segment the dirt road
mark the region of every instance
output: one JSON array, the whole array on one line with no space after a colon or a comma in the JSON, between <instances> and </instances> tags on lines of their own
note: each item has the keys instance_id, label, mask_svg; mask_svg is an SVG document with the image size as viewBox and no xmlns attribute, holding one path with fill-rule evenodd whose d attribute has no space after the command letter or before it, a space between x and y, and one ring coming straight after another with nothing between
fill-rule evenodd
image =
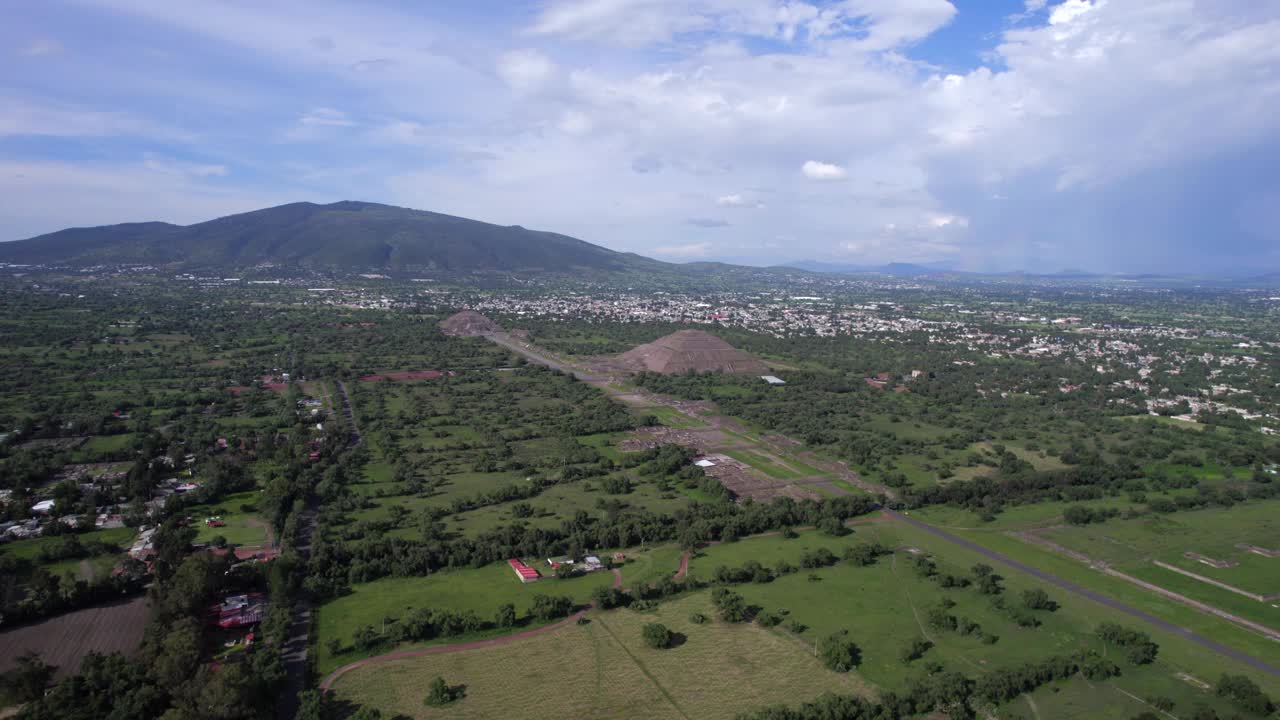
<instances>
[{"instance_id":1,"label":"dirt road","mask_svg":"<svg viewBox=\"0 0 1280 720\"><path fill-rule=\"evenodd\" d=\"M990 559L1030 575L1055 586L1141 620L1162 630L1182 637L1207 649L1273 676L1280 677L1280 669L1258 658L1222 644L1111 598L1033 567L939 528L886 508L885 513L891 517Z\"/></svg>"}]
</instances>

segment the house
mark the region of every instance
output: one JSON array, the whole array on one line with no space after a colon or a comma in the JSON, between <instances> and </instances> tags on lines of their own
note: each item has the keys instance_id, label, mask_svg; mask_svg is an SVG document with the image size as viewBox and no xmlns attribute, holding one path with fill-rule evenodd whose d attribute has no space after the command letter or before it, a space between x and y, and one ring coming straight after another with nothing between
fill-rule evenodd
<instances>
[{"instance_id":1,"label":"house","mask_svg":"<svg viewBox=\"0 0 1280 720\"><path fill-rule=\"evenodd\" d=\"M784 385L787 383L785 381L775 376L769 375L764 375L759 378L771 385Z\"/></svg>"},{"instance_id":2,"label":"house","mask_svg":"<svg viewBox=\"0 0 1280 720\"><path fill-rule=\"evenodd\" d=\"M31 511L35 513L47 515L51 512L55 505L55 501L50 499L41 501L32 506Z\"/></svg>"},{"instance_id":3,"label":"house","mask_svg":"<svg viewBox=\"0 0 1280 720\"><path fill-rule=\"evenodd\" d=\"M695 466L705 468L713 467L717 464L712 460L705 458L694 461Z\"/></svg>"},{"instance_id":4,"label":"house","mask_svg":"<svg viewBox=\"0 0 1280 720\"><path fill-rule=\"evenodd\" d=\"M590 572L602 569L603 568L603 564L597 556L585 556L583 563L586 571Z\"/></svg>"},{"instance_id":5,"label":"house","mask_svg":"<svg viewBox=\"0 0 1280 720\"><path fill-rule=\"evenodd\" d=\"M536 570L526 565L518 559L513 558L508 560L508 563L522 583L527 583L539 580L540 576Z\"/></svg>"}]
</instances>

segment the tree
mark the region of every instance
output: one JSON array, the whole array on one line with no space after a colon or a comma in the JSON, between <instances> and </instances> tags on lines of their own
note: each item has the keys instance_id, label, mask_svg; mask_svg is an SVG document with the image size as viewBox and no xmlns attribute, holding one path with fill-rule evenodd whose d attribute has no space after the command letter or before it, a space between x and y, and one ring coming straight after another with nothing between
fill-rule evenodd
<instances>
[{"instance_id":1,"label":"tree","mask_svg":"<svg viewBox=\"0 0 1280 720\"><path fill-rule=\"evenodd\" d=\"M42 696L56 668L43 662L38 654L29 650L18 657L14 668L0 676L0 699L5 699L14 704L29 702Z\"/></svg>"},{"instance_id":2,"label":"tree","mask_svg":"<svg viewBox=\"0 0 1280 720\"><path fill-rule=\"evenodd\" d=\"M1042 610L1055 611L1059 605L1056 602L1050 599L1046 592L1042 589L1025 590L1022 594L1023 605L1028 609L1033 610Z\"/></svg>"},{"instance_id":3,"label":"tree","mask_svg":"<svg viewBox=\"0 0 1280 720\"><path fill-rule=\"evenodd\" d=\"M855 643L848 639L848 630L842 630L825 637L819 641L817 651L819 658L827 668L836 672L847 672L855 668L860 662L860 650Z\"/></svg>"},{"instance_id":4,"label":"tree","mask_svg":"<svg viewBox=\"0 0 1280 720\"><path fill-rule=\"evenodd\" d=\"M673 638L673 634L665 625L658 623L646 623L642 629L642 637L646 645L654 649L665 649L671 646Z\"/></svg>"},{"instance_id":5,"label":"tree","mask_svg":"<svg viewBox=\"0 0 1280 720\"><path fill-rule=\"evenodd\" d=\"M908 664L924 655L927 651L933 647L933 643L922 638L915 638L904 648L901 654L901 658L904 663Z\"/></svg>"},{"instance_id":6,"label":"tree","mask_svg":"<svg viewBox=\"0 0 1280 720\"><path fill-rule=\"evenodd\" d=\"M429 692L424 700L424 704L431 707L437 707L449 704L463 697L464 689L460 686L450 687L441 676L435 676L429 684Z\"/></svg>"},{"instance_id":7,"label":"tree","mask_svg":"<svg viewBox=\"0 0 1280 720\"><path fill-rule=\"evenodd\" d=\"M500 607L495 618L495 625L500 628L509 628L514 627L517 621L517 616L514 604L508 603Z\"/></svg>"}]
</instances>

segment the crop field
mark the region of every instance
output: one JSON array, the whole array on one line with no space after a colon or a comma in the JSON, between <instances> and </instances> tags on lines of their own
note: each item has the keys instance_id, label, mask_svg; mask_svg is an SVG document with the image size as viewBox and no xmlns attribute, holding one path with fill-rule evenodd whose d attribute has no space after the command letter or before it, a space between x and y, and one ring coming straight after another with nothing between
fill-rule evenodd
<instances>
[{"instance_id":1,"label":"crop field","mask_svg":"<svg viewBox=\"0 0 1280 720\"><path fill-rule=\"evenodd\" d=\"M481 718L518 716L533 719L642 717L730 719L739 713L766 705L814 697L825 691L860 693L870 690L857 673L839 674L826 671L802 644L752 624L728 624L714 621L699 625L688 620L693 612L714 615L706 593L699 593L642 613L624 610L591 613L588 625L569 625L545 635L518 640L508 645L399 660L360 668L343 676L334 687L338 699L378 708L386 715L402 714L414 718ZM466 697L437 711L423 706L425 682L438 674L451 685L466 685ZM680 645L663 651L649 648L641 641L641 627L647 622L660 622L684 638Z\"/></svg>"},{"instance_id":2,"label":"crop field","mask_svg":"<svg viewBox=\"0 0 1280 720\"><path fill-rule=\"evenodd\" d=\"M38 622L0 632L0 672L5 672L14 667L16 659L28 650L39 653L43 661L58 667L57 678L66 677L76 670L84 656L90 652L107 653L114 652L131 653L142 639L144 627L150 614L146 598L141 596L77 611Z\"/></svg>"}]
</instances>

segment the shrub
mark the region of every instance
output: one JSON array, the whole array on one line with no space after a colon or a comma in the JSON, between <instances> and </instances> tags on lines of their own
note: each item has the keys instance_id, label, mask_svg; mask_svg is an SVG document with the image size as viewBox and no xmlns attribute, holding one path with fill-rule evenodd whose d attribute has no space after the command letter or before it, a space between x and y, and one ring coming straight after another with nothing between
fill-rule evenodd
<instances>
[{"instance_id":1,"label":"shrub","mask_svg":"<svg viewBox=\"0 0 1280 720\"><path fill-rule=\"evenodd\" d=\"M642 629L642 637L646 645L654 649L664 649L670 647L673 638L673 634L665 625L658 623L646 623Z\"/></svg>"},{"instance_id":2,"label":"shrub","mask_svg":"<svg viewBox=\"0 0 1280 720\"><path fill-rule=\"evenodd\" d=\"M818 655L825 667L836 672L847 672L855 668L860 662L860 649L847 636L849 631L844 630L827 636L819 641L817 649Z\"/></svg>"}]
</instances>

